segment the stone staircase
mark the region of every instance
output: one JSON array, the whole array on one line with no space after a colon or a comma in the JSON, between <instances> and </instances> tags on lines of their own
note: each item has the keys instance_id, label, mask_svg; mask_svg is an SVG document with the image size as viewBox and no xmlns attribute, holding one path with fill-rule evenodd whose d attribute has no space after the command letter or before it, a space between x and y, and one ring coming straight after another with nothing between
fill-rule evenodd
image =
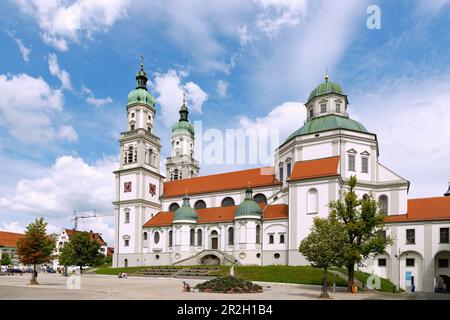
<instances>
[{"instance_id":1,"label":"stone staircase","mask_svg":"<svg viewBox=\"0 0 450 320\"><path fill-rule=\"evenodd\" d=\"M187 267L183 268L170 266L153 266L145 269L139 270L129 276L157 277L183 278L202 278L206 279L209 278L213 278L216 276L214 274L221 270L219 267Z\"/></svg>"}]
</instances>

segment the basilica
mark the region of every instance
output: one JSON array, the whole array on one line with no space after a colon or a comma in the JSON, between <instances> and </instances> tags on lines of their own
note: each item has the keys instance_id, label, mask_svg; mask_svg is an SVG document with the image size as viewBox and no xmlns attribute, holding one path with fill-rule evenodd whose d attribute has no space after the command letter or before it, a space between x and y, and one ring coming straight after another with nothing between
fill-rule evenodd
<instances>
[{"instance_id":1,"label":"basilica","mask_svg":"<svg viewBox=\"0 0 450 320\"><path fill-rule=\"evenodd\" d=\"M314 217L326 217L329 213L328 203L341 197L347 187L350 176L356 175L358 182L356 192L361 198L373 194L387 216L385 230L395 241L384 254L368 259L360 269L388 279L402 288L429 292L450 288L450 245L449 240L450 218L450 188L444 195L431 198L407 199L410 182L379 162L379 148L376 134L368 131L362 124L351 118L347 111L348 98L339 84L329 81L328 76L310 94L305 104L307 120L274 150L274 166L201 176L194 152L195 140L194 126L189 122L189 109L184 100L179 111L179 121L173 125L171 140L171 154L166 163L165 177L160 172L160 139L154 130L156 108L154 98L146 87L147 77L142 64L136 76L136 88L129 93L126 107L128 130L120 135L120 166L115 173L116 188L114 205L115 215L115 251L113 259L113 267L168 265L230 264L251 265L308 265L308 261L299 253L299 243L308 235Z\"/></svg>"}]
</instances>

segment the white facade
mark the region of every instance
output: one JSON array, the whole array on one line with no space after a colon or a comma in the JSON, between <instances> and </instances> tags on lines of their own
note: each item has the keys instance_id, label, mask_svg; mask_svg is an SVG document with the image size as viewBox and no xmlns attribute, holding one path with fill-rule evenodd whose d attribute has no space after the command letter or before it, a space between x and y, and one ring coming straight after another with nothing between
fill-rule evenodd
<instances>
[{"instance_id":1,"label":"white facade","mask_svg":"<svg viewBox=\"0 0 450 320\"><path fill-rule=\"evenodd\" d=\"M289 210L285 214L270 218L263 213L263 217L226 218L227 207L223 202L225 198L231 198L236 206L244 202L246 185L233 189L216 190L190 194L190 206L201 212L199 221L186 221L151 223L161 217L170 217L183 202L182 194L167 196L163 191L163 181L158 168L148 169L139 158L139 141L147 141L144 132L139 137L128 132L122 134L121 150L126 143L137 143L138 156L135 167L127 167L123 162L116 174L116 251L113 261L114 266L155 265L189 265L205 263L264 265L282 264L291 265L309 265L308 261L298 252L299 244L308 234L315 217L326 217L329 213L328 202L339 199L348 186L348 179L355 174L358 180L356 191L360 197L371 194L379 201L388 216L407 215L409 182L378 162L379 148L376 135L366 131L362 125L347 117L347 96L336 91L316 94L307 102L307 123L275 150L274 181L280 181L275 184L252 187L253 195L264 194L267 205L262 207L264 212L274 205L284 205ZM411 223L391 223L386 225L386 230L395 240L394 245L388 248L385 254L368 260L363 269L389 279L405 289L405 272L411 272L416 290L433 291L439 284L439 275L449 273L448 267L437 267L438 259L446 259L450 251L449 243L437 243L435 236L443 226L450 226L450 217L448 221L436 223L432 221L414 223L415 243L406 245L402 242ZM295 168L309 161L326 161L331 158L338 160L334 173L298 178L293 175ZM193 150L194 136L172 134L172 157L182 157ZM145 189L150 182L158 185L156 196L148 198ZM222 221L208 221L204 215L223 211ZM123 190L125 181L131 182L134 188L126 194ZM169 174L176 167L171 164L167 166ZM149 143L159 151L159 142L151 144L151 138ZM195 185L198 178L190 178L191 184ZM128 213L129 222L123 222ZM200 200L203 206L197 206ZM190 176L182 176L183 180Z\"/></svg>"}]
</instances>

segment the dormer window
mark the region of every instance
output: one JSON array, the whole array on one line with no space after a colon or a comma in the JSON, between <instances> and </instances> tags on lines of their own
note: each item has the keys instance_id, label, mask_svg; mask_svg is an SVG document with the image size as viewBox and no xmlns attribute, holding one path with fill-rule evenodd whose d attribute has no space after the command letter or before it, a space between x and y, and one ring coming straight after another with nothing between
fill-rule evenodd
<instances>
[{"instance_id":1,"label":"dormer window","mask_svg":"<svg viewBox=\"0 0 450 320\"><path fill-rule=\"evenodd\" d=\"M321 104L320 107L321 113L326 113L327 109L327 105L325 104Z\"/></svg>"},{"instance_id":2,"label":"dormer window","mask_svg":"<svg viewBox=\"0 0 450 320\"><path fill-rule=\"evenodd\" d=\"M310 118L314 117L314 110L312 107L309 111Z\"/></svg>"}]
</instances>

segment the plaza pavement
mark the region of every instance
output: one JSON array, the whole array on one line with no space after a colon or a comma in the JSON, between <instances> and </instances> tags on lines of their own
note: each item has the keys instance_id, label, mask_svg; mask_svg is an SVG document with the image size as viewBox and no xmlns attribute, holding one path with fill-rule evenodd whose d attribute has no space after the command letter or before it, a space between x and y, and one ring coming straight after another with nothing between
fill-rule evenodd
<instances>
[{"instance_id":1,"label":"plaza pavement","mask_svg":"<svg viewBox=\"0 0 450 320\"><path fill-rule=\"evenodd\" d=\"M205 280L191 279L157 278L139 277L117 278L117 276L86 274L81 275L80 289L68 289L67 284L69 278L69 287L77 287L77 282L71 277L66 277L59 274L50 274L40 273L38 277L39 286L29 286L30 274L0 277L0 299L37 299L41 300L54 299L69 300L80 299L97 300L112 299L128 299L175 300L179 299L186 300L196 299L203 300L230 300L234 299L245 300L306 300L317 299L320 293L320 286L256 282L264 287L264 293L240 294L231 294L188 292L182 292L184 280L192 286ZM344 288L339 288L336 293L330 292L330 297L334 300L350 299L354 300L379 299L416 299L417 295L403 294L386 294L374 292L367 292L355 294L347 293Z\"/></svg>"}]
</instances>

